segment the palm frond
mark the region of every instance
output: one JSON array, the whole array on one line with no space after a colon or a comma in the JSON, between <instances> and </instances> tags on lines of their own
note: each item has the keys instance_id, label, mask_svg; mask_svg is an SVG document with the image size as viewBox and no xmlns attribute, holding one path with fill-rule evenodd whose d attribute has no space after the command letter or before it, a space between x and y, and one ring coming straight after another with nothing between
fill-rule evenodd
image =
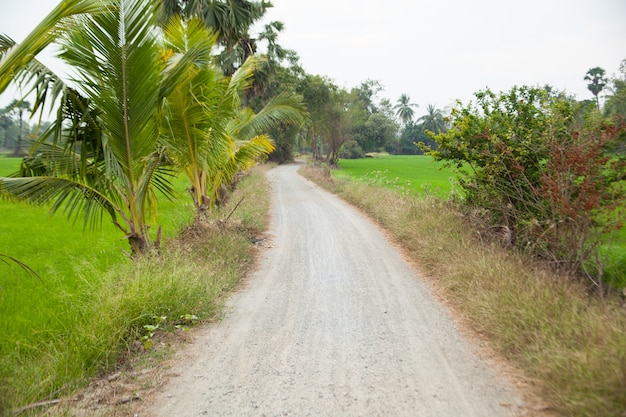
<instances>
[{"instance_id":1,"label":"palm frond","mask_svg":"<svg viewBox=\"0 0 626 417\"><path fill-rule=\"evenodd\" d=\"M66 0L59 3L26 37L21 43L14 45L6 50L0 59L0 93L4 92L8 85L26 69L31 61L46 47L56 41L58 37L72 25L71 20L72 16L90 13L95 14L107 9L110 5L112 0Z\"/></svg>"},{"instance_id":2,"label":"palm frond","mask_svg":"<svg viewBox=\"0 0 626 417\"><path fill-rule=\"evenodd\" d=\"M6 265L11 268L13 264L17 266L26 272L36 277L41 281L41 278L33 269L23 262L16 258L5 254L0 253L0 262ZM1 286L0 289L1 291Z\"/></svg>"},{"instance_id":3,"label":"palm frond","mask_svg":"<svg viewBox=\"0 0 626 417\"><path fill-rule=\"evenodd\" d=\"M8 178L0 178L0 189L3 195L38 205L51 204L50 209L52 214L62 209L69 219L76 221L82 217L82 222L84 227L94 228L100 225L104 214L108 214L116 225L116 215L121 213L120 209L111 199L95 188L70 179L40 176L38 177Z\"/></svg>"},{"instance_id":4,"label":"palm frond","mask_svg":"<svg viewBox=\"0 0 626 417\"><path fill-rule=\"evenodd\" d=\"M111 8L108 12L81 18L75 28L64 37L61 57L76 69L79 75L79 83L98 109L102 112L101 120L106 144L114 154L131 184L142 169L143 159L152 153L156 145L158 96L160 78L158 61L159 51L154 30L154 15L151 2L147 0L118 0L117 7Z\"/></svg>"},{"instance_id":5,"label":"palm frond","mask_svg":"<svg viewBox=\"0 0 626 417\"><path fill-rule=\"evenodd\" d=\"M262 56L256 55L252 55L237 69L230 79L229 90L230 90L239 94L250 88L252 84L254 72L265 60ZM240 102L237 102L237 106L239 106Z\"/></svg>"},{"instance_id":6,"label":"palm frond","mask_svg":"<svg viewBox=\"0 0 626 417\"><path fill-rule=\"evenodd\" d=\"M266 104L262 110L255 114L251 112L245 113L240 117L238 126L233 126L233 134L239 140L246 140L260 134L269 132L269 130L282 124L291 124L298 125L303 123L307 120L308 114L306 107L300 95L286 93L277 96L273 98Z\"/></svg>"}]
</instances>

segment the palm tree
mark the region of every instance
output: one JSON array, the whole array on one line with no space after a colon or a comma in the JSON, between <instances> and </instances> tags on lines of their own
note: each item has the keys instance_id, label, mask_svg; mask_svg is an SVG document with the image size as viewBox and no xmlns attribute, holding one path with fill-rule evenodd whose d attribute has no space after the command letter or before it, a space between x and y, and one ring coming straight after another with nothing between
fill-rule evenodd
<instances>
[{"instance_id":1,"label":"palm tree","mask_svg":"<svg viewBox=\"0 0 626 417\"><path fill-rule=\"evenodd\" d=\"M50 42L56 40L61 48L60 57L75 70L78 77L75 91L67 87L60 94L65 100L66 109L71 90L76 92L90 109L97 109L97 123L102 139L102 158L94 159L77 148L66 145L75 143L75 132L64 130L65 112L60 108L54 128L55 143L44 148L49 158L48 175L20 178L0 178L0 186L4 192L18 198L42 204L52 202L53 213L63 206L70 217L80 218L82 212L85 225L101 220L103 214L107 213L128 240L133 254L145 252L152 246L147 219L155 203L155 187L170 191L163 176L163 149L158 147L160 94L168 88L161 81L163 64L150 0L114 0L104 10L97 8L78 8L85 0L66 0L41 23L32 33L38 33ZM12 54L0 64L0 86L8 84L8 74L33 71L32 61L20 55L38 51L42 42L32 34L27 39L34 43L17 45ZM90 12L71 19L71 25L66 22L67 14L57 13L58 8ZM163 81L172 83L176 80L171 77ZM11 68L13 72L5 72L4 68ZM44 84L50 80L37 79ZM106 3L96 0L99 6ZM63 34L56 33L62 27Z\"/></svg>"},{"instance_id":2,"label":"palm tree","mask_svg":"<svg viewBox=\"0 0 626 417\"><path fill-rule=\"evenodd\" d=\"M11 118L7 109L0 109L0 127L2 127L3 131L3 141L1 145L0 144L0 148L5 147L6 149L7 143L7 131L10 126L12 126L13 122Z\"/></svg>"},{"instance_id":3,"label":"palm tree","mask_svg":"<svg viewBox=\"0 0 626 417\"><path fill-rule=\"evenodd\" d=\"M443 117L441 110L436 108L433 104L427 104L427 114L420 117L418 120L422 125L422 130L427 131L431 131L436 134L442 132L446 130L446 123Z\"/></svg>"},{"instance_id":4,"label":"palm tree","mask_svg":"<svg viewBox=\"0 0 626 417\"><path fill-rule=\"evenodd\" d=\"M600 110L599 97L599 93L603 90L606 85L608 81L605 75L605 70L599 67L595 67L588 70L584 78L585 81L591 81L587 86L592 93L595 97L598 110Z\"/></svg>"},{"instance_id":5,"label":"palm tree","mask_svg":"<svg viewBox=\"0 0 626 417\"><path fill-rule=\"evenodd\" d=\"M223 69L228 75L232 75L237 68L243 64L247 58L256 52L256 41L250 37L248 30L257 21L262 18L268 8L273 6L265 0L257 1L239 0L235 1L205 0L159 0L159 19L162 25L166 25L174 15L183 16L187 19L198 18L204 22L208 28L217 33L217 43L225 48L220 55L220 61Z\"/></svg>"},{"instance_id":6,"label":"palm tree","mask_svg":"<svg viewBox=\"0 0 626 417\"><path fill-rule=\"evenodd\" d=\"M406 126L408 122L412 121L414 116L414 112L413 108L417 108L419 106L416 104L410 103L410 97L406 94L402 94L393 108L396 112L396 114L404 126Z\"/></svg>"},{"instance_id":7,"label":"palm tree","mask_svg":"<svg viewBox=\"0 0 626 417\"><path fill-rule=\"evenodd\" d=\"M61 99L56 121L48 132L53 139L51 143L42 143L38 149L40 157L27 173L30 177L0 179L0 189L14 197L39 203L51 203L53 212L63 207L70 217L82 218L85 225L95 225L106 213L128 239L133 254L142 253L159 244L160 228L153 243L150 236L148 220L156 205L155 188L172 195L166 176L179 167L188 177L198 206L215 197L218 187L232 181L233 173L273 148L269 138L256 130L282 121L297 120L296 109L278 105L272 110L255 115L248 110L239 111L239 94L248 83L256 60L250 58L231 78L226 78L213 66L210 54L215 37L192 21L184 23L178 18L162 35L155 30L156 20L150 0L114 0L105 11L73 18L72 26L61 36L55 38L61 47L60 56L80 75L75 87L71 88L36 60L15 61L23 63L17 79L35 82L37 96L36 107L43 107L50 98ZM59 27L47 21L48 27Z\"/></svg>"},{"instance_id":8,"label":"palm tree","mask_svg":"<svg viewBox=\"0 0 626 417\"><path fill-rule=\"evenodd\" d=\"M19 122L19 126L18 135L15 146L12 156L17 157L23 156L22 144L23 140L23 117L25 111L29 112L32 110L29 102L24 100L13 100L6 109L8 110L18 117Z\"/></svg>"},{"instance_id":9,"label":"palm tree","mask_svg":"<svg viewBox=\"0 0 626 417\"><path fill-rule=\"evenodd\" d=\"M300 123L304 117L303 106L294 97L282 96L274 98L257 115L247 108L241 109L240 98L251 83L253 71L260 59L250 57L230 78L224 76L219 68L212 62L211 51L216 37L198 20L192 19L186 25L179 20L165 27L166 48L171 51L171 60L192 50L199 51L196 62L189 62L182 71L187 75L179 78L180 82L166 96L163 124L164 142L177 168L181 170L188 179L198 221L204 219L207 210L219 199L219 191L232 181L237 172L249 168L260 156L270 153L274 148L268 136L260 133L279 123Z\"/></svg>"},{"instance_id":10,"label":"palm tree","mask_svg":"<svg viewBox=\"0 0 626 417\"><path fill-rule=\"evenodd\" d=\"M238 172L246 170L255 164L259 157L267 155L275 149L270 137L266 132L274 128L285 125L295 125L302 126L309 117L301 96L289 93L283 93L271 99L258 113L254 113L249 107L242 108L234 119L230 120L227 127L227 131L229 135L231 152L230 157L220 166L214 181L214 192L222 186L232 184Z\"/></svg>"}]
</instances>

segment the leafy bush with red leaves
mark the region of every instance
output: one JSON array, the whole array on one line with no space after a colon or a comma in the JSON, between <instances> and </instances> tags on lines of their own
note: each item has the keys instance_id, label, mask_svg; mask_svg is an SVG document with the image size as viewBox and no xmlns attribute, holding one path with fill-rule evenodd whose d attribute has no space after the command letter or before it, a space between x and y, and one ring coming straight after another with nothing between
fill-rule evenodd
<instances>
[{"instance_id":1,"label":"leafy bush with red leaves","mask_svg":"<svg viewBox=\"0 0 626 417\"><path fill-rule=\"evenodd\" d=\"M490 227L502 231L506 242L548 261L558 269L569 274L585 273L600 287L602 280L602 267L596 267L592 273L586 268L598 259L598 248L606 232L622 227L626 191L626 156L618 152L625 128L602 119L595 108L539 88L517 87L506 93L495 94L488 90L476 93L476 103L457 107L452 114L452 128L444 133L428 135L439 145L437 149L426 148L427 153L436 159L454 164L460 173L466 204L481 211L489 219Z\"/></svg>"}]
</instances>

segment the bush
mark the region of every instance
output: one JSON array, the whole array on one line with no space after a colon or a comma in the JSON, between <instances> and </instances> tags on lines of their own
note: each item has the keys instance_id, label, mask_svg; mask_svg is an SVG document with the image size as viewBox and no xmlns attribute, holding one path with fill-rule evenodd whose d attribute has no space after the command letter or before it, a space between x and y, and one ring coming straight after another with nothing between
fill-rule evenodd
<instances>
[{"instance_id":1,"label":"bush","mask_svg":"<svg viewBox=\"0 0 626 417\"><path fill-rule=\"evenodd\" d=\"M364 158L365 154L363 150L359 144L354 140L349 140L342 145L339 152L339 157L343 159L355 159Z\"/></svg>"},{"instance_id":2,"label":"bush","mask_svg":"<svg viewBox=\"0 0 626 417\"><path fill-rule=\"evenodd\" d=\"M467 205L482 210L492 227L502 231L508 243L549 261L560 270L569 274L582 272L590 260L597 259L597 251L603 235L613 229L621 227L620 217L623 213L626 175L624 158L610 152L615 146L623 126L618 127L602 119L595 109L539 88L517 87L508 92L497 95L488 90L476 94L477 103L455 109L452 114L453 126L448 132L429 135L438 143L438 150L426 149L433 158L455 164L461 174Z\"/></svg>"}]
</instances>

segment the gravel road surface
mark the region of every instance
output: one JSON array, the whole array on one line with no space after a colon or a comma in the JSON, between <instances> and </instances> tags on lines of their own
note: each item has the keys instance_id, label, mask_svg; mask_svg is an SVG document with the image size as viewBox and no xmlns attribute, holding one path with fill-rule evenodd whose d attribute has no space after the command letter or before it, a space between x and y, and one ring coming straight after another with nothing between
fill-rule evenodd
<instances>
[{"instance_id":1,"label":"gravel road surface","mask_svg":"<svg viewBox=\"0 0 626 417\"><path fill-rule=\"evenodd\" d=\"M297 174L298 165L279 166L269 172L273 200L271 227L268 233L271 247L262 253L259 266L244 289L233 295L224 320L201 331L194 344L181 352L168 381L146 415L167 417L224 416L468 416L484 417L516 415L524 403L510 383L456 330L445 309L438 304L416 271L410 268L378 229L351 207Z\"/></svg>"}]
</instances>

